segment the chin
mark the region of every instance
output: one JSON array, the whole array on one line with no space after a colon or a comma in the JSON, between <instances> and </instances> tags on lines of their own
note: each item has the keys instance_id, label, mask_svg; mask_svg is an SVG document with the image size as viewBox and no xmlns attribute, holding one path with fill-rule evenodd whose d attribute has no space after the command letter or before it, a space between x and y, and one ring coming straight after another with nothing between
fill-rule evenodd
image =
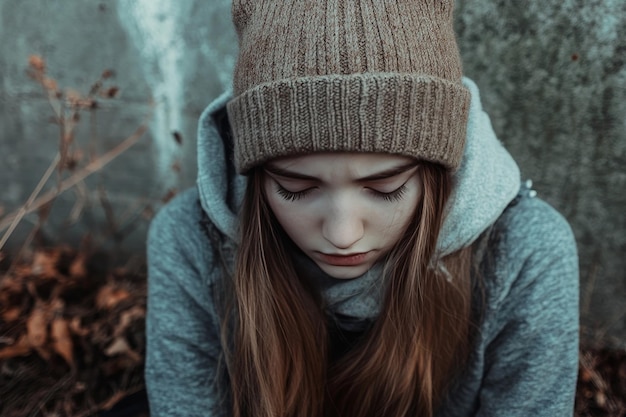
<instances>
[{"instance_id":1,"label":"chin","mask_svg":"<svg viewBox=\"0 0 626 417\"><path fill-rule=\"evenodd\" d=\"M338 279L352 279L357 278L361 276L367 272L373 265L366 264L368 265L348 266L336 266L318 263L318 266L327 274L333 278Z\"/></svg>"}]
</instances>

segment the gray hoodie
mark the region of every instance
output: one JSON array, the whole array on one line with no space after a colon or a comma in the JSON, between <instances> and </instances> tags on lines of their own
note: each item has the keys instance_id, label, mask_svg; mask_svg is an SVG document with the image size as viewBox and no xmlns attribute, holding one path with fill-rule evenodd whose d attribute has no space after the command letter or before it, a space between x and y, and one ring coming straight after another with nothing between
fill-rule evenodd
<instances>
[{"instance_id":1,"label":"gray hoodie","mask_svg":"<svg viewBox=\"0 0 626 417\"><path fill-rule=\"evenodd\" d=\"M454 178L454 186L438 243L439 254L444 255L476 242L480 235L484 261L480 268L484 289L469 361L454 382L438 412L437 416L572 416L578 363L578 263L575 243L570 227L563 217L536 196L527 183L521 186L517 165L495 136L488 117L482 110L478 89L470 79L463 80L472 93L465 150L461 166ZM149 290L148 295L146 378L152 416L228 416L228 406L219 398L220 324L213 297L222 277L222 264L232 265L237 243L237 211L245 186L245 177L236 174L231 161L231 150L222 136L216 119L224 115L224 107L230 97L227 92L207 107L200 119L198 135L198 186L180 194L159 212L151 226L148 241ZM351 325L377 316L380 296L376 270L352 280L334 280L304 261L300 267L317 277L327 303L340 318L339 326L351 331Z\"/></svg>"}]
</instances>

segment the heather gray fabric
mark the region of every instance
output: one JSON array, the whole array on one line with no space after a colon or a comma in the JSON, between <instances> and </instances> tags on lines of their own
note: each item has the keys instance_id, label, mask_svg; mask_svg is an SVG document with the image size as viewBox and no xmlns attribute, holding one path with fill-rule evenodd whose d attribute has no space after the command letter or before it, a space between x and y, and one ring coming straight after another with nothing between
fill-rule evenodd
<instances>
[{"instance_id":1,"label":"heather gray fabric","mask_svg":"<svg viewBox=\"0 0 626 417\"><path fill-rule=\"evenodd\" d=\"M553 208L534 196L530 189L520 184L517 166L495 137L488 118L482 110L476 86L469 80L463 79L472 94L465 151L438 246L440 254L446 254L472 243L486 231L484 256L480 271L484 282L481 319L475 333L469 362L451 388L437 416L572 416L578 352L578 266L575 242L569 225ZM228 416L228 409L217 396L216 369L220 359L219 320L212 297L222 278L220 253L214 244L222 235L222 254L227 264L232 264L232 254L236 247L236 209L241 199L246 179L235 174L213 117L230 98L226 93L209 106L201 118L199 129L199 170L197 187L180 194L158 213L152 224L148 240L148 263L149 269L146 379L152 416ZM377 271L372 271L361 278L345 281L320 276L305 260L299 269L320 279L322 293L336 313L344 319L339 324L347 329L362 320L375 316L378 308Z\"/></svg>"}]
</instances>

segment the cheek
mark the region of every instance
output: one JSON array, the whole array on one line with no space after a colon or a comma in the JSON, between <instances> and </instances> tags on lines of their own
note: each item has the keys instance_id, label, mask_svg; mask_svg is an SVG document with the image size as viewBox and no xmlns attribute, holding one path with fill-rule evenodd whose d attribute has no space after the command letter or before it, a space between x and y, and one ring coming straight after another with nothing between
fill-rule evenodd
<instances>
[{"instance_id":1,"label":"cheek","mask_svg":"<svg viewBox=\"0 0 626 417\"><path fill-rule=\"evenodd\" d=\"M415 214L420 197L419 193L413 193L407 195L405 200L400 204L396 208L392 213L387 212L382 216L382 220L379 224L379 230L383 230L387 238L388 244L393 244L402 237L406 229L410 224Z\"/></svg>"},{"instance_id":2,"label":"cheek","mask_svg":"<svg viewBox=\"0 0 626 417\"><path fill-rule=\"evenodd\" d=\"M298 225L302 225L302 219L300 218L295 210L286 210L278 205L273 208L274 213L279 223L287 233L291 236L298 227Z\"/></svg>"},{"instance_id":3,"label":"cheek","mask_svg":"<svg viewBox=\"0 0 626 417\"><path fill-rule=\"evenodd\" d=\"M378 228L387 236L387 240L395 242L401 236L408 225L410 221L410 217L406 210L396 210L394 214L387 213L382 219L380 223Z\"/></svg>"},{"instance_id":4,"label":"cheek","mask_svg":"<svg viewBox=\"0 0 626 417\"><path fill-rule=\"evenodd\" d=\"M272 188L271 184L268 184L265 189L267 202L278 222L287 234L292 240L297 241L298 237L307 227L304 221L306 217L301 214L294 205L280 198Z\"/></svg>"},{"instance_id":5,"label":"cheek","mask_svg":"<svg viewBox=\"0 0 626 417\"><path fill-rule=\"evenodd\" d=\"M278 205L274 213L278 222L284 231L296 245L299 248L304 251L310 246L311 237L315 235L315 227L310 222L306 216L302 215L296 209L288 210L281 209Z\"/></svg>"}]
</instances>

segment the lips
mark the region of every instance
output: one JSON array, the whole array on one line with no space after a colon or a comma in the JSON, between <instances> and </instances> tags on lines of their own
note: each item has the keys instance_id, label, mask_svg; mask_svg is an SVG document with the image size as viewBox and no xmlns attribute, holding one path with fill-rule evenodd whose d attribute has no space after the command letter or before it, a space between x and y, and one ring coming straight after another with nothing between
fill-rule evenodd
<instances>
[{"instance_id":1,"label":"lips","mask_svg":"<svg viewBox=\"0 0 626 417\"><path fill-rule=\"evenodd\" d=\"M344 255L336 254L330 254L320 253L320 256L323 261L324 262L330 265L337 266L356 266L362 264L367 261L367 257L370 252L365 252L361 253L357 253Z\"/></svg>"}]
</instances>

